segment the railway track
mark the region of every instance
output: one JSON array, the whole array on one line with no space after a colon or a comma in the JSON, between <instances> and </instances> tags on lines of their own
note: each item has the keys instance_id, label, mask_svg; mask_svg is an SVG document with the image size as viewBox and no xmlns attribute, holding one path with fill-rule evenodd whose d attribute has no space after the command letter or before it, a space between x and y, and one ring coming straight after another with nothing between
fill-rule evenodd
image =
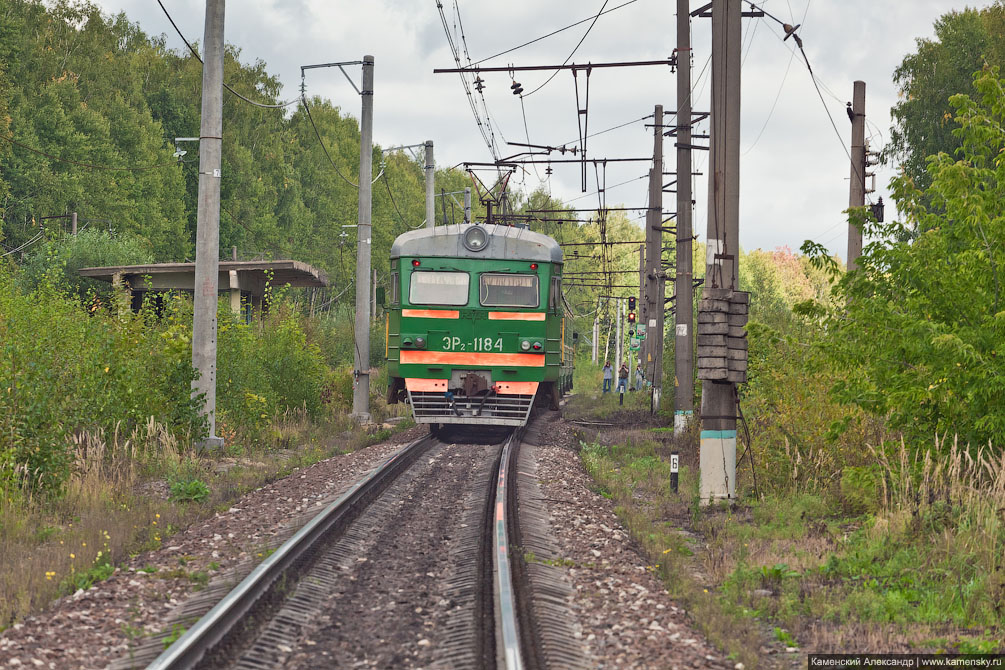
<instances>
[{"instance_id":1,"label":"railway track","mask_svg":"<svg viewBox=\"0 0 1005 670\"><path fill-rule=\"evenodd\" d=\"M151 669L210 668L412 667L524 669L581 666L561 610L568 598L544 562L526 562L522 542L534 547L536 556L547 556L540 528L543 515L532 499L518 500L518 493L534 489L525 473L534 467L520 460L524 430L516 431L501 441L465 437L460 445L428 436L409 443L305 525L147 667Z\"/></svg>"}]
</instances>

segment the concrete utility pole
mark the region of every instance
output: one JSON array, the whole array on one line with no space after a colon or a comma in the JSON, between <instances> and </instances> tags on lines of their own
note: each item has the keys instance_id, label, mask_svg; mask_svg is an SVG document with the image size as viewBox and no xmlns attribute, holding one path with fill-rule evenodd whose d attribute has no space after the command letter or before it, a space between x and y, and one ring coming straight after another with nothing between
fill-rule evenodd
<instances>
[{"instance_id":1,"label":"concrete utility pole","mask_svg":"<svg viewBox=\"0 0 1005 670\"><path fill-rule=\"evenodd\" d=\"M649 189L649 206L646 217L646 271L644 316L647 334L645 342L646 361L645 374L652 383L651 411L655 413L659 407L661 391L662 365L664 342L663 336L665 295L664 271L662 267L663 153L663 105L656 105L654 112L654 166L650 172Z\"/></svg>"},{"instance_id":2,"label":"concrete utility pole","mask_svg":"<svg viewBox=\"0 0 1005 670\"><path fill-rule=\"evenodd\" d=\"M598 297L598 305L593 324L593 329L592 333L593 337L592 348L592 362L594 365L598 364L599 341L600 329L600 300Z\"/></svg>"},{"instance_id":3,"label":"concrete utility pole","mask_svg":"<svg viewBox=\"0 0 1005 670\"><path fill-rule=\"evenodd\" d=\"M691 57L689 0L677 0L677 134L677 190L675 304L675 394L674 433L678 434L684 431L693 417L694 403L694 381L693 358L694 353L693 312L692 232L691 143Z\"/></svg>"},{"instance_id":4,"label":"concrete utility pole","mask_svg":"<svg viewBox=\"0 0 1005 670\"><path fill-rule=\"evenodd\" d=\"M637 319L637 323L645 323L641 310L645 305L646 268L645 263L645 244L639 246L639 289ZM645 348L644 342L640 348L640 364L643 359Z\"/></svg>"},{"instance_id":5,"label":"concrete utility pole","mask_svg":"<svg viewBox=\"0 0 1005 670\"><path fill-rule=\"evenodd\" d=\"M76 236L78 231L78 215L76 211L71 213L71 235Z\"/></svg>"},{"instance_id":6,"label":"concrete utility pole","mask_svg":"<svg viewBox=\"0 0 1005 670\"><path fill-rule=\"evenodd\" d=\"M739 149L740 129L740 82L741 0L712 0L712 83L711 134L707 238L706 287L738 290ZM700 496L702 500L735 498L736 427L735 384L728 381L706 381L703 385L701 412L702 427L700 441Z\"/></svg>"},{"instance_id":7,"label":"concrete utility pole","mask_svg":"<svg viewBox=\"0 0 1005 670\"><path fill-rule=\"evenodd\" d=\"M615 298L616 324L616 337L615 360L615 371L619 370L622 362L622 343L623 339L622 334L622 302L620 298Z\"/></svg>"},{"instance_id":8,"label":"concrete utility pole","mask_svg":"<svg viewBox=\"0 0 1005 670\"><path fill-rule=\"evenodd\" d=\"M426 228L433 228L435 224L435 166L433 150L433 140L427 140L424 145L425 147L425 171L426 211Z\"/></svg>"},{"instance_id":9,"label":"concrete utility pole","mask_svg":"<svg viewBox=\"0 0 1005 670\"><path fill-rule=\"evenodd\" d=\"M469 224L473 221L471 216L472 212L471 188L467 186L464 190L464 223Z\"/></svg>"},{"instance_id":10,"label":"concrete utility pole","mask_svg":"<svg viewBox=\"0 0 1005 670\"><path fill-rule=\"evenodd\" d=\"M866 151L865 140L865 94L866 84L862 81L855 81L853 90L852 115L852 131L849 208L863 207L865 202ZM848 228L847 255L847 270L851 271L859 267L856 262L862 251L862 230L853 223L849 223Z\"/></svg>"},{"instance_id":11,"label":"concrete utility pole","mask_svg":"<svg viewBox=\"0 0 1005 670\"><path fill-rule=\"evenodd\" d=\"M203 444L207 449L223 446L223 439L216 436L215 424L216 394L217 324L221 159L222 151L222 98L224 46L225 0L206 0L200 143L200 164L199 171L192 352L192 362L200 377L192 382L193 394L204 396L204 415L207 420L208 436Z\"/></svg>"},{"instance_id":12,"label":"concrete utility pole","mask_svg":"<svg viewBox=\"0 0 1005 670\"><path fill-rule=\"evenodd\" d=\"M362 100L360 150L356 290L355 348L354 355L355 380L352 416L361 423L369 423L370 357L369 329L370 325L370 293L369 289L371 264L372 160L373 86L374 78L374 56L366 55L363 59L361 96ZM431 143L426 143L427 157L431 151ZM427 196L430 191L427 183ZM427 198L427 213L429 207Z\"/></svg>"}]
</instances>

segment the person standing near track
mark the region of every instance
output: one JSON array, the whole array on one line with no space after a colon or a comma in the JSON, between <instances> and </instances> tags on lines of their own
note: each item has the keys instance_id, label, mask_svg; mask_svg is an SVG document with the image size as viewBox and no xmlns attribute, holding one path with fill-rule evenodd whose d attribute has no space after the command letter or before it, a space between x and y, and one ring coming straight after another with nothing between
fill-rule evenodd
<instances>
[{"instance_id":1,"label":"person standing near track","mask_svg":"<svg viewBox=\"0 0 1005 670\"><path fill-rule=\"evenodd\" d=\"M629 372L627 364L622 364L618 374L618 383L617 388L618 392L624 393L627 389L627 385L629 376Z\"/></svg>"},{"instance_id":2,"label":"person standing near track","mask_svg":"<svg viewBox=\"0 0 1005 670\"><path fill-rule=\"evenodd\" d=\"M611 392L613 381L613 370L610 361L607 361L603 368L603 393Z\"/></svg>"}]
</instances>

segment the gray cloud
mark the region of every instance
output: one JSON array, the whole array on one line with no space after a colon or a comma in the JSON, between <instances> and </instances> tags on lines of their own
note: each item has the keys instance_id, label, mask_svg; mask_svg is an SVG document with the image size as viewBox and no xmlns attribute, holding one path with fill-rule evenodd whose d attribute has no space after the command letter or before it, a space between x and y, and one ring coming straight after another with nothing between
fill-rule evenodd
<instances>
[{"instance_id":1,"label":"gray cloud","mask_svg":"<svg viewBox=\"0 0 1005 670\"><path fill-rule=\"evenodd\" d=\"M358 59L366 52L376 56L375 138L385 146L435 140L438 165L490 159L456 75L433 75L432 68L453 66L434 1L376 0L355 3L326 0L245 0L227 5L227 40L241 47L244 60L263 59L294 96L299 88L301 64ZM843 211L848 201L848 160L800 57L791 58L792 41L781 42L779 26L769 21L745 22L741 167L741 243L746 247L798 246L810 236L844 255ZM932 35L932 24L942 13L965 6L964 0L853 0L811 3L807 0L766 0L765 8L787 22L803 24L800 31L815 72L827 87L823 95L845 145L851 133L843 108L856 78L868 82L867 112L877 149L889 133L889 108L897 101L891 73L919 38ZM476 61L590 15L602 2L511 0L505 3L459 0L470 56ZM525 132L519 100L510 94L507 74L487 75L486 99L501 140L558 144L578 137L573 77L563 71L545 88L524 100L528 124ZM673 2L642 0L601 18L572 60L578 63L665 58L676 43ZM673 111L676 83L666 68L595 70L591 76L589 128L595 132L651 113L656 102ZM494 60L486 65L561 63L571 53L588 23ZM653 131L639 123L588 140L592 157L650 156ZM610 164L606 172L607 185L631 181L608 192L608 205L644 206L646 164ZM148 33L168 35L170 45L181 46L156 4L147 0L97 0L107 12L124 11ZM308 92L329 97L351 114L359 108L355 93L337 70L315 70L308 75ZM709 20L692 21L696 109L708 110L708 77L697 78L709 55ZM555 166L549 189L580 206L596 204L597 196L581 197L578 166ZM163 0L189 39L201 39L204 4L197 0ZM695 229L704 237L706 176L695 177ZM549 76L538 72L517 76L528 92ZM891 170L879 169L877 195L885 196ZM527 189L539 184L532 169L520 178ZM696 152L696 170L705 173L706 152ZM673 144L663 147L673 166ZM592 169L589 191L596 190Z\"/></svg>"}]
</instances>

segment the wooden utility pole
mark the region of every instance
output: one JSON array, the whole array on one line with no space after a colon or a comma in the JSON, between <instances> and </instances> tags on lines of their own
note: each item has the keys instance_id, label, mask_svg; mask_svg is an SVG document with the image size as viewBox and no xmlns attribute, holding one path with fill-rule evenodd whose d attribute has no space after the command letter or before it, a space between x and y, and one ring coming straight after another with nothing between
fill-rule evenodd
<instances>
[{"instance_id":1,"label":"wooden utility pole","mask_svg":"<svg viewBox=\"0 0 1005 670\"><path fill-rule=\"evenodd\" d=\"M738 290L738 256L740 93L741 0L712 0L712 48L711 133L706 273L706 288ZM704 381L701 408L700 467L700 498L704 502L735 497L736 427L736 383L728 381Z\"/></svg>"},{"instance_id":2,"label":"wooden utility pole","mask_svg":"<svg viewBox=\"0 0 1005 670\"><path fill-rule=\"evenodd\" d=\"M866 155L865 136L865 108L866 84L862 81L855 81L853 90L852 115L852 132L849 208L859 208L864 206L865 202ZM851 271L857 268L857 259L862 253L862 230L855 223L848 223L847 257L847 270Z\"/></svg>"},{"instance_id":3,"label":"wooden utility pole","mask_svg":"<svg viewBox=\"0 0 1005 670\"><path fill-rule=\"evenodd\" d=\"M369 423L370 357L370 293L369 289L371 264L372 162L373 85L374 79L374 56L368 55L363 58L362 72L360 136L360 154L357 243L355 343L354 352L354 374L355 378L352 416L361 423Z\"/></svg>"},{"instance_id":4,"label":"wooden utility pole","mask_svg":"<svg viewBox=\"0 0 1005 670\"><path fill-rule=\"evenodd\" d=\"M435 191L434 187L435 177L434 146L432 140L427 140L424 145L425 151L425 168L426 220L426 228L432 228L435 224Z\"/></svg>"},{"instance_id":5,"label":"wooden utility pole","mask_svg":"<svg viewBox=\"0 0 1005 670\"><path fill-rule=\"evenodd\" d=\"M659 409L662 379L662 360L664 344L663 330L665 299L665 287L662 257L663 134L663 105L656 105L654 112L654 164L650 173L649 188L649 200L646 221L646 265L645 300L642 314L646 325L645 355L645 374L652 384L651 412L655 413Z\"/></svg>"},{"instance_id":6,"label":"wooden utility pole","mask_svg":"<svg viewBox=\"0 0 1005 670\"><path fill-rule=\"evenodd\" d=\"M693 312L692 230L691 145L691 120L692 116L690 63L691 57L689 0L677 0L677 112L676 119L677 173L675 274L675 393L674 434L683 432L693 417L694 403L694 381L693 358L694 353Z\"/></svg>"},{"instance_id":7,"label":"wooden utility pole","mask_svg":"<svg viewBox=\"0 0 1005 670\"><path fill-rule=\"evenodd\" d=\"M225 0L206 0L199 168L196 252L194 284L192 362L199 375L192 383L193 394L204 397L203 413L207 420L208 436L204 442L206 448L216 448L223 445L223 438L217 437L215 432L219 242L221 158L222 154L222 90L223 80Z\"/></svg>"}]
</instances>

